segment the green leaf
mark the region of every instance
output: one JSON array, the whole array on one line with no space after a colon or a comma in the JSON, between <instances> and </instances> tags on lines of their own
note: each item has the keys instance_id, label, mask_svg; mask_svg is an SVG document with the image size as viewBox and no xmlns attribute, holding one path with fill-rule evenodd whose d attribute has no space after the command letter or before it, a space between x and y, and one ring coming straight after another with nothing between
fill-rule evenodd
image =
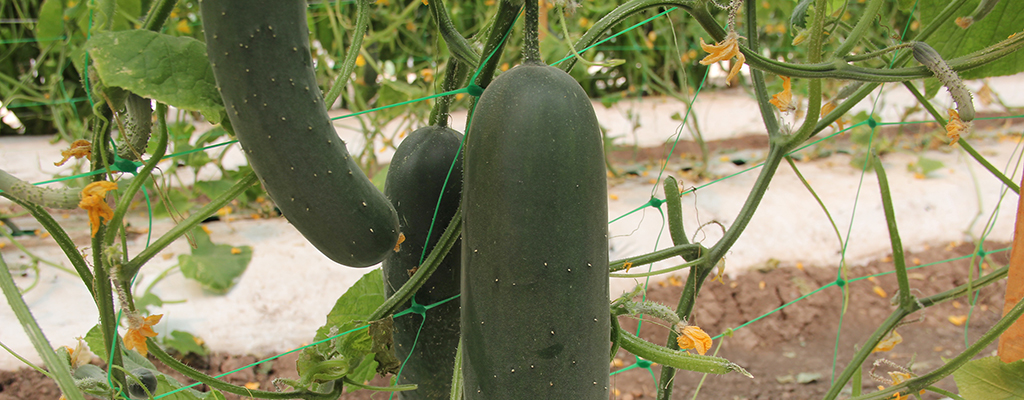
<instances>
[{"instance_id":1,"label":"green leaf","mask_svg":"<svg viewBox=\"0 0 1024 400\"><path fill-rule=\"evenodd\" d=\"M159 201L153 201L151 210L153 218L165 218L170 217L172 210L176 215L181 216L186 213L195 205L188 196L175 188L166 192L166 196L153 196L155 200L159 199ZM158 192L153 187L150 191L151 195Z\"/></svg>"},{"instance_id":2,"label":"green leaf","mask_svg":"<svg viewBox=\"0 0 1024 400\"><path fill-rule=\"evenodd\" d=\"M225 179L221 180L211 181L200 181L195 183L195 187L203 194L209 198L214 199L227 192L231 189L236 181Z\"/></svg>"},{"instance_id":3,"label":"green leaf","mask_svg":"<svg viewBox=\"0 0 1024 400\"><path fill-rule=\"evenodd\" d=\"M362 382L372 377L376 366L372 353L372 340L366 327L367 321L372 314L385 300L381 270L376 269L366 274L338 299L335 305L328 315L326 324L318 329L314 338L315 342L325 341L304 349L297 362L297 367L301 384L306 385L323 383L347 376L358 382ZM326 341L323 340L338 336Z\"/></svg>"},{"instance_id":4,"label":"green leaf","mask_svg":"<svg viewBox=\"0 0 1024 400\"><path fill-rule=\"evenodd\" d=\"M377 373L381 375L394 374L398 373L402 363L397 357L393 347L394 343L393 335L394 327L393 318L390 316L376 321L371 322L368 331L372 341L371 348L378 364Z\"/></svg>"},{"instance_id":5,"label":"green leaf","mask_svg":"<svg viewBox=\"0 0 1024 400\"><path fill-rule=\"evenodd\" d=\"M910 11L917 2L917 0L898 0L897 2L897 6L900 11L902 11L906 12Z\"/></svg>"},{"instance_id":6,"label":"green leaf","mask_svg":"<svg viewBox=\"0 0 1024 400\"><path fill-rule=\"evenodd\" d=\"M1024 1L1000 1L987 17L975 23L966 30L958 27L952 19L940 27L927 41L946 60L968 54L1005 40L1011 35L1019 31L1024 24ZM1011 75L1024 71L1024 52L1018 51L985 66L961 72L960 76L964 79L975 79L993 76ZM946 0L920 0L919 6L922 22L931 22L937 15L950 1ZM954 14L954 18L970 14L978 4L979 0L969 0Z\"/></svg>"},{"instance_id":7,"label":"green leaf","mask_svg":"<svg viewBox=\"0 0 1024 400\"><path fill-rule=\"evenodd\" d=\"M1024 399L1024 360L1017 361L1012 363L1003 363L997 356L993 356L970 361L954 372L953 375L961 396L966 399L977 400L995 400Z\"/></svg>"},{"instance_id":8,"label":"green leaf","mask_svg":"<svg viewBox=\"0 0 1024 400\"><path fill-rule=\"evenodd\" d=\"M235 284L240 276L246 269L252 257L252 248L248 246L235 247L230 245L212 243L208 235L201 229L193 229L195 247L190 255L179 255L179 264L183 275L202 284L205 289L222 294L228 292Z\"/></svg>"},{"instance_id":9,"label":"green leaf","mask_svg":"<svg viewBox=\"0 0 1024 400\"><path fill-rule=\"evenodd\" d=\"M183 356L190 354L195 354L200 356L204 356L209 352L191 333L175 330L168 336L163 339L163 344L168 347L173 349Z\"/></svg>"},{"instance_id":10,"label":"green leaf","mask_svg":"<svg viewBox=\"0 0 1024 400\"><path fill-rule=\"evenodd\" d=\"M181 109L200 111L213 124L221 122L225 112L221 97L217 91L215 79L207 57L205 44L195 39L186 37L176 37L145 30L131 30L129 31L103 32L95 34L86 44L86 48L94 62L95 69L106 85L123 88L146 98L150 98Z\"/></svg>"},{"instance_id":11,"label":"green leaf","mask_svg":"<svg viewBox=\"0 0 1024 400\"><path fill-rule=\"evenodd\" d=\"M378 170L375 174L371 179L371 181L378 190L382 192L384 191L387 173L391 164L386 164L382 169Z\"/></svg>"},{"instance_id":12,"label":"green leaf","mask_svg":"<svg viewBox=\"0 0 1024 400\"><path fill-rule=\"evenodd\" d=\"M943 167L944 165L941 161L927 158L923 156L919 156L919 158L916 164L920 172L924 175L926 175Z\"/></svg>"},{"instance_id":13,"label":"green leaf","mask_svg":"<svg viewBox=\"0 0 1024 400\"><path fill-rule=\"evenodd\" d=\"M88 331L84 338L84 339L90 350L105 362L109 359L104 342L102 332L99 325L96 325Z\"/></svg>"},{"instance_id":14,"label":"green leaf","mask_svg":"<svg viewBox=\"0 0 1024 400\"><path fill-rule=\"evenodd\" d=\"M40 40L53 39L62 36L64 29L62 0L47 0L40 6L38 20L35 30L35 37Z\"/></svg>"}]
</instances>

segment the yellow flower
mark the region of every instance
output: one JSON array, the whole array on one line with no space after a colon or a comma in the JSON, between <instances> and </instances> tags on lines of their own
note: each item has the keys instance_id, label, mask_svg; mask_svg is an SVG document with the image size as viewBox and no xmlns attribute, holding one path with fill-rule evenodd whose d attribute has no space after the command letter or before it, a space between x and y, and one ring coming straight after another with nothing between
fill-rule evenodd
<instances>
[{"instance_id":1,"label":"yellow flower","mask_svg":"<svg viewBox=\"0 0 1024 400\"><path fill-rule=\"evenodd\" d=\"M359 54L356 59L355 63L357 67L362 67L366 65L366 61L363 55Z\"/></svg>"},{"instance_id":2,"label":"yellow flower","mask_svg":"<svg viewBox=\"0 0 1024 400\"><path fill-rule=\"evenodd\" d=\"M91 152L92 144L87 140L81 139L73 142L68 149L60 151L63 158L60 162L53 163L56 166L61 166L68 161L72 157L79 158L87 158L91 157Z\"/></svg>"},{"instance_id":3,"label":"yellow flower","mask_svg":"<svg viewBox=\"0 0 1024 400\"><path fill-rule=\"evenodd\" d=\"M957 111L950 108L949 113L949 121L945 127L947 134L947 136L950 140L950 145L951 145L959 141L961 135L967 132L970 126L969 124L962 121Z\"/></svg>"},{"instance_id":4,"label":"yellow flower","mask_svg":"<svg viewBox=\"0 0 1024 400\"><path fill-rule=\"evenodd\" d=\"M879 352L884 352L892 350L895 346L903 341L903 339L897 331L893 330L887 337L878 343L872 351L872 353Z\"/></svg>"},{"instance_id":5,"label":"yellow flower","mask_svg":"<svg viewBox=\"0 0 1024 400\"><path fill-rule=\"evenodd\" d=\"M745 56L739 51L738 36L737 32L729 32L724 40L713 45L709 45L704 42L703 38L700 39L700 44L702 49L710 54L701 60L700 64L705 65L709 65L736 57L738 61L733 64L727 78L727 83L732 81L733 78L740 72L741 68L745 61Z\"/></svg>"},{"instance_id":6,"label":"yellow flower","mask_svg":"<svg viewBox=\"0 0 1024 400\"><path fill-rule=\"evenodd\" d=\"M633 265L633 263L628 261L627 261L623 263L623 267L625 268L625 272L627 272L627 274L629 270Z\"/></svg>"},{"instance_id":7,"label":"yellow flower","mask_svg":"<svg viewBox=\"0 0 1024 400\"><path fill-rule=\"evenodd\" d=\"M419 73L425 82L429 83L433 81L434 77L434 72L433 70L428 68L424 68Z\"/></svg>"},{"instance_id":8,"label":"yellow flower","mask_svg":"<svg viewBox=\"0 0 1024 400\"><path fill-rule=\"evenodd\" d=\"M107 203L105 199L106 193L117 188L117 184L109 181L100 181L91 183L84 188L81 193L81 200L78 207L88 211L90 222L92 236L94 237L97 232L101 222L101 218L107 221L113 218L113 211Z\"/></svg>"},{"instance_id":9,"label":"yellow flower","mask_svg":"<svg viewBox=\"0 0 1024 400\"><path fill-rule=\"evenodd\" d=\"M94 354L89 349L87 345L81 337L78 337L76 347L72 348L65 346L69 354L72 369L76 369L90 362Z\"/></svg>"},{"instance_id":10,"label":"yellow flower","mask_svg":"<svg viewBox=\"0 0 1024 400\"><path fill-rule=\"evenodd\" d=\"M793 95L791 89L791 77L782 76L783 84L783 91L772 96L772 99L768 101L777 107L779 111L784 113L793 111L797 108L792 104Z\"/></svg>"},{"instance_id":11,"label":"yellow flower","mask_svg":"<svg viewBox=\"0 0 1024 400\"><path fill-rule=\"evenodd\" d=\"M191 34L192 30L187 19L182 19L177 22L176 26L176 30L180 33L187 34Z\"/></svg>"},{"instance_id":12,"label":"yellow flower","mask_svg":"<svg viewBox=\"0 0 1024 400\"><path fill-rule=\"evenodd\" d=\"M837 104L833 101L829 101L821 106L820 116L823 117L835 110L837 108ZM837 131L841 131L844 129L844 125L850 121L840 118L835 121Z\"/></svg>"},{"instance_id":13,"label":"yellow flower","mask_svg":"<svg viewBox=\"0 0 1024 400\"><path fill-rule=\"evenodd\" d=\"M161 319L163 315L153 315L143 318L139 316L134 316L129 315L128 319L129 323L129 327L124 336L124 342L127 349L135 349L143 356L148 355L148 348L146 342L146 338L151 337L156 337L157 333L153 331L152 326L158 323Z\"/></svg>"},{"instance_id":14,"label":"yellow flower","mask_svg":"<svg viewBox=\"0 0 1024 400\"><path fill-rule=\"evenodd\" d=\"M677 340L680 349L684 350L692 348L696 350L699 354L704 355L712 344L712 340L709 335L697 326L687 325L683 321L676 325L678 335Z\"/></svg>"}]
</instances>

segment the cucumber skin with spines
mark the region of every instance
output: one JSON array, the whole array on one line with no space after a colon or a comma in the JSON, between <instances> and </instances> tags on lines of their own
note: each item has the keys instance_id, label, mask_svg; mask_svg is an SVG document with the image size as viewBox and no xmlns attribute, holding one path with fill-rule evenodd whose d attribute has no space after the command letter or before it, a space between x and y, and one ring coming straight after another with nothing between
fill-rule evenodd
<instances>
[{"instance_id":1,"label":"cucumber skin with spines","mask_svg":"<svg viewBox=\"0 0 1024 400\"><path fill-rule=\"evenodd\" d=\"M462 187L462 159L459 155L463 134L446 127L428 126L414 131L399 145L389 167L384 192L398 212L401 232L406 236L398 251L391 253L382 261L386 296L391 297L410 277L410 270L419 266L429 230L428 253L435 247L445 228L458 210ZM399 384L418 384L417 390L401 392L397 396L402 399L449 399L451 387L451 378L460 333L459 324L460 311L458 300L453 300L425 311L425 322L416 313L394 318L394 345L398 359L405 360L412 348L413 355L404 363ZM460 294L461 241L455 244L439 266L414 296L418 305L427 306ZM435 215L437 207L436 219L431 230L431 222ZM403 308L411 307L411 302L407 302Z\"/></svg>"},{"instance_id":2,"label":"cucumber skin with spines","mask_svg":"<svg viewBox=\"0 0 1024 400\"><path fill-rule=\"evenodd\" d=\"M607 185L600 129L590 101L578 83L562 70L537 63L525 63L502 74L484 90L474 112L466 143L463 200L463 235L462 314L464 393L467 399L608 399L608 356L610 328L608 286Z\"/></svg>"},{"instance_id":3,"label":"cucumber skin with spines","mask_svg":"<svg viewBox=\"0 0 1024 400\"><path fill-rule=\"evenodd\" d=\"M305 1L287 0L204 0L200 3L209 58L232 126L253 169L286 218L320 251L334 262L353 267L366 267L378 263L394 248L399 236L397 214L385 197L372 184L349 155L344 143L337 135L326 112L322 93L318 88L310 54Z\"/></svg>"}]
</instances>

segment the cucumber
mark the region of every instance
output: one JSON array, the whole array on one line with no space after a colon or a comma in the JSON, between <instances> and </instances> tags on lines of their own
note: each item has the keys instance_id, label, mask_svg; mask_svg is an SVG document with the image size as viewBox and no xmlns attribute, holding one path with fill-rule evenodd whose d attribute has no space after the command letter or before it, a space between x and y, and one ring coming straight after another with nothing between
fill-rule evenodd
<instances>
[{"instance_id":1,"label":"cucumber","mask_svg":"<svg viewBox=\"0 0 1024 400\"><path fill-rule=\"evenodd\" d=\"M322 94L318 87L310 54L305 0L202 0L201 7L209 58L232 126L252 167L268 193L288 220L321 252L333 261L352 267L366 267L378 263L394 248L399 236L397 215L390 203L372 184L349 155L343 141L339 139L327 114Z\"/></svg>"},{"instance_id":2,"label":"cucumber","mask_svg":"<svg viewBox=\"0 0 1024 400\"><path fill-rule=\"evenodd\" d=\"M603 161L602 138L594 111L584 90L566 72L534 61L527 61L496 78L483 92L473 114L465 150L463 205L463 238L462 313L464 393L467 399L608 399L608 354L610 338L606 174Z\"/></svg>"},{"instance_id":3,"label":"cucumber","mask_svg":"<svg viewBox=\"0 0 1024 400\"><path fill-rule=\"evenodd\" d=\"M384 192L398 212L401 232L406 236L398 251L390 253L383 261L386 297L390 297L409 280L412 271L418 267L429 235L428 254L433 248L458 209L462 186L462 158L452 165L458 156L463 135L447 127L429 126L414 131L398 147L388 171ZM449 399L455 354L459 339L459 301L453 300L425 311L425 320L418 315L412 314L394 319L394 344L398 359L405 360L413 352L404 365L399 380L400 384L418 384L417 390L400 392L398 397L404 399ZM414 297L418 305L427 306L459 294L461 265L460 246L458 242ZM444 184L451 168L451 178ZM403 308L412 306L408 301Z\"/></svg>"}]
</instances>

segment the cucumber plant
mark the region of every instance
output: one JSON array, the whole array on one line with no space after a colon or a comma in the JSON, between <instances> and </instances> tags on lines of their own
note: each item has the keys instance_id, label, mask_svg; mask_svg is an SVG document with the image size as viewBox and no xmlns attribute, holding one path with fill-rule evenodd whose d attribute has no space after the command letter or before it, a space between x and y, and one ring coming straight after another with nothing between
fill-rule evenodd
<instances>
[{"instance_id":1,"label":"cucumber plant","mask_svg":"<svg viewBox=\"0 0 1024 400\"><path fill-rule=\"evenodd\" d=\"M309 45L305 3L298 1L205 0L201 4L208 54L233 129L253 169L286 218L320 251L335 262L352 267L368 267L381 261L396 245L399 235L397 213L382 193L376 189L348 153L345 144L337 135L327 114L322 93L317 85Z\"/></svg>"},{"instance_id":2,"label":"cucumber plant","mask_svg":"<svg viewBox=\"0 0 1024 400\"><path fill-rule=\"evenodd\" d=\"M747 0L744 36L736 30L737 0L728 5L728 27L722 28L708 9L709 2L696 0L628 0L592 24L570 53L593 44L615 25L654 7L677 6L714 39L708 59L746 61L770 142L765 162L741 211L718 241L709 247L686 240L674 181L666 190L673 248L608 262L606 187L600 130L586 94L568 74L539 62L536 1L502 0L480 55L452 25L442 0L428 2L454 58L478 69L465 93L479 95L468 134L461 197L458 188L457 134L436 121L403 144L386 188L390 199L377 192L355 167L327 118L309 54L305 1L204 0L202 10L210 63L226 107L226 127L235 129L254 169L290 220L326 255L348 265L365 266L386 258L387 286L376 271L367 275L335 305L354 334L366 320L385 319L375 333L318 343L328 355L319 360L301 359L311 383L286 393L244 388L209 377L171 358L150 340L151 353L168 366L215 389L258 398L337 399L345 387L361 387L375 357L388 358L387 318L412 297L411 305L429 306L461 290L459 331L463 352L452 361L453 325L438 331L445 344L421 335L417 348L431 350L409 359L407 381L421 386L404 397L441 398L449 381L453 398L608 398L607 350L620 347L663 366L657 398L671 399L676 368L719 373L743 370L724 359L680 353L677 326L690 318L702 284L744 231L785 155L827 127L884 82L903 82L939 122L943 118L908 80L940 75L950 87L953 73L994 74L991 63L1024 47L1024 38L1015 36L959 57L932 41L968 1L920 0L935 17L923 19L914 53L886 56L908 45L881 48L867 36L887 0L868 0L852 27L830 17L828 0L805 0L806 63L798 64L763 56L757 32L758 3ZM119 341L115 302L137 319L130 282L150 258L258 181L252 173L134 256L128 256L122 224L127 208L167 150L166 104L157 104L152 156L120 195L112 217L96 218L91 263L42 205L74 203L77 193L39 191L0 172L1 193L32 213L61 246L95 300L100 316L101 347L109 356L107 381L76 382L31 317L0 256L0 285L69 400L83 399L82 390L106 398L133 396L152 391L151 381L133 372L132 359L143 360ZM609 306L607 273L676 256L686 258L690 274L675 310L623 296ZM901 259L895 261L900 293L897 309L863 344L824 397L833 400L855 376L878 341L910 313L1002 279L995 271L966 286L927 298L915 299ZM785 131L771 106L762 71L807 80L807 118L791 134ZM1024 301L1013 307L989 332L941 368L862 398L889 398L923 389L967 362L1024 312ZM653 344L620 329L614 316L655 311L662 320L676 323L665 347ZM93 131L92 170L106 173L113 159L109 144L114 112L99 101L89 125ZM520 6L526 9L524 62L491 81L491 77ZM839 103L822 114L823 79L844 79L861 82L833 98ZM875 161L896 259L901 250L881 161ZM111 30L121 1L97 0L86 9L102 13L98 30ZM1018 2L984 1L976 15L1024 15ZM143 27L158 31L176 2L155 0ZM953 90L964 121L971 120L970 95ZM1004 182L1009 182L961 138L957 143ZM412 326L397 326L395 332L401 352ZM166 59L168 54L146 46L143 59ZM358 0L357 7L365 30L369 0ZM437 179L447 167L455 178L442 190ZM185 399L219 398L219 393L197 394L181 391ZM168 377L158 373L156 390L167 392ZM354 299L380 299L376 312L362 311L372 305ZM976 22L978 31L997 23L990 17ZM824 50L832 38L842 38L830 56ZM345 58L354 64L360 49L355 44ZM461 231L465 234L462 249L450 252ZM427 221L429 215L439 233L436 244ZM128 111L141 124L147 110ZM577 58L568 58L559 68L570 71ZM903 67L915 55L923 67ZM341 334L332 325L317 335ZM394 251L401 230L408 240ZM388 390L411 390L411 385L395 385ZM575 1L555 2L570 9ZM452 279L461 266L459 285ZM154 71L154 82L167 78Z\"/></svg>"}]
</instances>

